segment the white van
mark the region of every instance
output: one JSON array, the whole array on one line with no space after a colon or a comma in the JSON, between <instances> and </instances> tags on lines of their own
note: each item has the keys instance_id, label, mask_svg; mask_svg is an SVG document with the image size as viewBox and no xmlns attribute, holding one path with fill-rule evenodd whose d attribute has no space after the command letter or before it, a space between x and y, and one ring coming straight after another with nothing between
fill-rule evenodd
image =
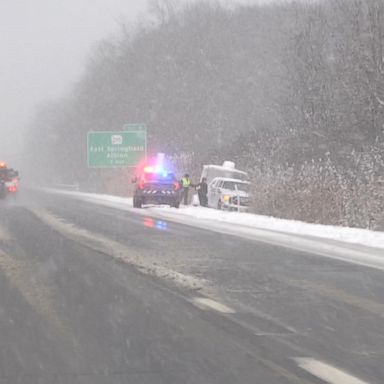
<instances>
[{"instance_id":1,"label":"white van","mask_svg":"<svg viewBox=\"0 0 384 384\"><path fill-rule=\"evenodd\" d=\"M213 198L212 188L216 188L212 184L213 181L218 178L231 180L235 180L246 183L249 187L249 176L247 172L242 171L235 168L235 163L231 161L224 161L223 165L214 165L212 164L208 165L204 165L202 171L200 181L204 176L207 180L208 188L208 205L212 207L209 201L211 195ZM199 204L197 195L194 195L193 200L193 205L197 206ZM218 204L214 206L217 208Z\"/></svg>"},{"instance_id":2,"label":"white van","mask_svg":"<svg viewBox=\"0 0 384 384\"><path fill-rule=\"evenodd\" d=\"M201 176L201 180L204 176L207 180L208 186L214 178L218 177L234 179L245 181L249 181L249 177L247 172L242 171L235 168L235 163L231 161L226 161L221 165L204 165L203 170Z\"/></svg>"},{"instance_id":3,"label":"white van","mask_svg":"<svg viewBox=\"0 0 384 384\"><path fill-rule=\"evenodd\" d=\"M220 210L241 211L246 211L249 209L250 199L249 191L250 183L247 181L236 179L221 177L215 177L208 186L208 207L215 208Z\"/></svg>"}]
</instances>

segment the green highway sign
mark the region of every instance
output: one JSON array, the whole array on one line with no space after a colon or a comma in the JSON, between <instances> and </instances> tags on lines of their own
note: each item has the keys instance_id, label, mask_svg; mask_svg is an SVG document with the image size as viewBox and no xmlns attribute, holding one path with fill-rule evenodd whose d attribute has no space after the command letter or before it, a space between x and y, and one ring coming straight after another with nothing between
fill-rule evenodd
<instances>
[{"instance_id":1,"label":"green highway sign","mask_svg":"<svg viewBox=\"0 0 384 384\"><path fill-rule=\"evenodd\" d=\"M146 130L140 125L128 125L123 128L137 128L137 130L109 132L89 132L87 137L88 157L88 166L98 168L132 167L137 166L139 162L146 157Z\"/></svg>"}]
</instances>

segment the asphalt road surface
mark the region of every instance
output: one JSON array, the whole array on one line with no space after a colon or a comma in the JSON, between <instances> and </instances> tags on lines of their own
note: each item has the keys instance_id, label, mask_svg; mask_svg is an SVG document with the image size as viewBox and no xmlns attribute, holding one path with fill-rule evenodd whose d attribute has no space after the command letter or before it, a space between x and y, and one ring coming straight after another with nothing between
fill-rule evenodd
<instances>
[{"instance_id":1,"label":"asphalt road surface","mask_svg":"<svg viewBox=\"0 0 384 384\"><path fill-rule=\"evenodd\" d=\"M25 192L17 198L0 202L0 384L100 383L271 384L285 383L304 384L384 384L384 275L382 271L293 250L217 233L79 201L71 198L34 191Z\"/></svg>"}]
</instances>

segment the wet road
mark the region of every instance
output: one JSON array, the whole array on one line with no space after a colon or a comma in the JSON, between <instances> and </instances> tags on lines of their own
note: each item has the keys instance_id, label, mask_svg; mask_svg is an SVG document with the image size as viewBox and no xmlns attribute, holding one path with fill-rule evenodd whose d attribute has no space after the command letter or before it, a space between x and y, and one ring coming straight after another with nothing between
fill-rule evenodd
<instances>
[{"instance_id":1,"label":"wet road","mask_svg":"<svg viewBox=\"0 0 384 384\"><path fill-rule=\"evenodd\" d=\"M199 383L203 384L216 383L298 383L379 384L384 382L384 276L382 271L280 247L243 239L79 201L66 197L30 191L17 199L0 202L0 383Z\"/></svg>"}]
</instances>

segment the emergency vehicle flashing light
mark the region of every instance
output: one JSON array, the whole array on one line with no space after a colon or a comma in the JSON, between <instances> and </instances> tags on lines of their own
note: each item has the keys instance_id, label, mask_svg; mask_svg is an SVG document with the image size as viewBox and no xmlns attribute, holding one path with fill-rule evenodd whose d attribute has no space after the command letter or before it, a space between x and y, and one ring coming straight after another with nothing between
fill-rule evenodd
<instances>
[{"instance_id":1,"label":"emergency vehicle flashing light","mask_svg":"<svg viewBox=\"0 0 384 384\"><path fill-rule=\"evenodd\" d=\"M161 175L162 177L166 177L168 176L168 172L167 171L162 168L164 167L158 166L154 167L150 166L146 166L144 169L144 173L153 173Z\"/></svg>"}]
</instances>

